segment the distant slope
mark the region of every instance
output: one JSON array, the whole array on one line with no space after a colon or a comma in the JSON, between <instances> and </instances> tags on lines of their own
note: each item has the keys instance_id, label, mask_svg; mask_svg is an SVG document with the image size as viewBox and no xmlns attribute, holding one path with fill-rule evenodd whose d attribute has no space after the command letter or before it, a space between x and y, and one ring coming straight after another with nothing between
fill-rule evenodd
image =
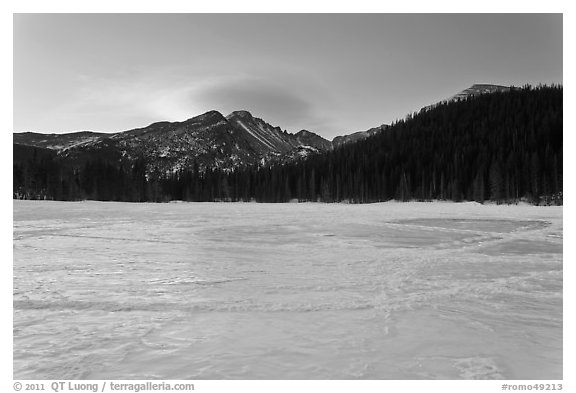
<instances>
[{"instance_id":1,"label":"distant slope","mask_svg":"<svg viewBox=\"0 0 576 393\"><path fill-rule=\"evenodd\" d=\"M460 100L464 100L470 98L475 97L482 94L489 94L499 92L506 92L510 91L511 87L491 84L473 84L473 85L448 98L447 98L436 103L423 108L425 110L431 109L441 104L446 103L452 102Z\"/></svg>"},{"instance_id":2,"label":"distant slope","mask_svg":"<svg viewBox=\"0 0 576 393\"><path fill-rule=\"evenodd\" d=\"M338 136L333 139L332 144L334 148L338 148L346 144L353 143L363 140L369 137L377 134L385 130L390 126L384 124L378 127L375 127L365 131L356 132L348 135Z\"/></svg>"},{"instance_id":3,"label":"distant slope","mask_svg":"<svg viewBox=\"0 0 576 393\"><path fill-rule=\"evenodd\" d=\"M329 141L314 133L307 130L302 130L295 134L295 135L298 146L308 146L316 149L319 151L326 151L332 149L332 143Z\"/></svg>"},{"instance_id":4,"label":"distant slope","mask_svg":"<svg viewBox=\"0 0 576 393\"><path fill-rule=\"evenodd\" d=\"M470 87L462 91L447 99L448 102L455 101L462 99L465 99L470 97L474 97L481 94L488 94L498 92L506 92L510 90L510 86L505 86L489 84L475 84Z\"/></svg>"},{"instance_id":5,"label":"distant slope","mask_svg":"<svg viewBox=\"0 0 576 393\"><path fill-rule=\"evenodd\" d=\"M104 136L110 136L110 134L87 131L82 131L78 132L61 134L45 134L32 132L16 133L13 134L13 142L18 144L50 149L57 151L75 146L79 144L92 142Z\"/></svg>"}]
</instances>

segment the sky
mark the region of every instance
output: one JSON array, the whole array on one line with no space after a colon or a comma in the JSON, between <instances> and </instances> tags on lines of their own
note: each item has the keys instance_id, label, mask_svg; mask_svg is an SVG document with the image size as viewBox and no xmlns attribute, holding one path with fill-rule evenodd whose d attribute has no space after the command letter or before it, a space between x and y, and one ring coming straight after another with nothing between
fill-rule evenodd
<instances>
[{"instance_id":1,"label":"sky","mask_svg":"<svg viewBox=\"0 0 576 393\"><path fill-rule=\"evenodd\" d=\"M475 83L510 85L563 83L562 14L13 14L13 54L14 132L28 131L58 133L86 130L105 132L117 132L145 126L156 121L182 121L211 110L217 110L226 115L235 110L247 110L271 124L293 133L305 128L331 140L335 136L364 130L404 118L407 114L451 96Z\"/></svg>"}]
</instances>

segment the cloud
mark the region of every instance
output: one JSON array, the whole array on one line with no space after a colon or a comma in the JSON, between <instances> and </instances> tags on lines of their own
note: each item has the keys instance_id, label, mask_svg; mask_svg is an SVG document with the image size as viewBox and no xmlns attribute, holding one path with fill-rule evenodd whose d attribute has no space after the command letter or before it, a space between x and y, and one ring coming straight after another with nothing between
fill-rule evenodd
<instances>
[{"instance_id":1,"label":"cloud","mask_svg":"<svg viewBox=\"0 0 576 393\"><path fill-rule=\"evenodd\" d=\"M301 128L306 128L306 124L316 124L320 121L314 105L297 92L293 92L290 88L277 82L251 77L244 77L218 81L197 91L192 91L190 99L198 106L220 110L225 115L235 110L248 110L254 115L283 128L287 128L291 131L297 131Z\"/></svg>"},{"instance_id":2,"label":"cloud","mask_svg":"<svg viewBox=\"0 0 576 393\"><path fill-rule=\"evenodd\" d=\"M77 89L76 98L52 113L54 124L68 123L73 127L80 129L92 129L102 131L116 131L145 126L152 122L165 120L172 121L181 121L198 115L210 110L217 110L226 115L235 110L248 110L255 116L291 132L307 129L322 134L331 134L335 128L332 124L335 119L319 108L330 102L330 98L322 97L323 89L311 81L309 83L296 76L253 75L240 72L223 75L217 75L209 73L189 77L182 69L162 69L153 70L141 70L128 74L117 74L104 76L82 75L78 76L76 81Z\"/></svg>"}]
</instances>

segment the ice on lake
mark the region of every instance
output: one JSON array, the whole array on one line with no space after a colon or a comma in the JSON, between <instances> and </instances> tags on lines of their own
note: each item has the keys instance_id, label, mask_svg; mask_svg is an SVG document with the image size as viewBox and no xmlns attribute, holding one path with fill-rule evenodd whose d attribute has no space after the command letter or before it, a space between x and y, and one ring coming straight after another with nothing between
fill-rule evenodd
<instances>
[{"instance_id":1,"label":"ice on lake","mask_svg":"<svg viewBox=\"0 0 576 393\"><path fill-rule=\"evenodd\" d=\"M561 207L503 206L468 203L387 203L363 205L327 204L182 203L148 204L84 202L13 201L14 379L562 379L562 254L563 224Z\"/></svg>"}]
</instances>

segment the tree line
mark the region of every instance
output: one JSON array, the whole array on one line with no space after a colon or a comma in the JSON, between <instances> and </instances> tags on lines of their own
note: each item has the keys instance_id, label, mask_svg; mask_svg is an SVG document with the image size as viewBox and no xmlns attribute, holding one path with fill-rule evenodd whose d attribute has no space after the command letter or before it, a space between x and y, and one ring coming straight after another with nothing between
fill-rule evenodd
<instances>
[{"instance_id":1,"label":"tree line","mask_svg":"<svg viewBox=\"0 0 576 393\"><path fill-rule=\"evenodd\" d=\"M514 88L509 91L482 95L425 109L393 124L385 130L362 141L349 144L290 164L241 167L233 171L223 171L216 168L199 171L197 163L191 168L168 174L154 174L147 171L147 159L142 157L132 162L111 162L100 159L90 161L79 167L72 167L55 155L36 153L31 158L14 163L14 197L32 199L136 201L248 201L267 202L308 201L366 203L392 200L414 200L493 201L509 203L524 200L537 204L562 204L563 93L562 86L547 86Z\"/></svg>"}]
</instances>

